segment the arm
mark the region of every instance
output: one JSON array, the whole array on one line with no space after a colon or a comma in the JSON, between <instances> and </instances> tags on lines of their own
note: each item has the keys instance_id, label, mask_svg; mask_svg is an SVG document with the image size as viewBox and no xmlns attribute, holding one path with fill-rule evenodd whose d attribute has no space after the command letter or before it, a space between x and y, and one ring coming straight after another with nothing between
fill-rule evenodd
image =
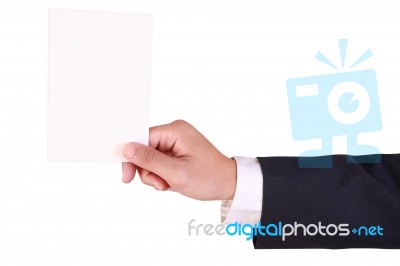
<instances>
[{"instance_id":1,"label":"arm","mask_svg":"<svg viewBox=\"0 0 400 266\"><path fill-rule=\"evenodd\" d=\"M354 157L349 157L354 163L348 163L346 155L333 155L333 168L323 169L307 169L298 167L298 157L281 157L259 158L264 178L263 203L261 221L264 225L281 222L291 224L295 222L307 225L321 222L323 227L330 224L348 224L349 236L339 236L339 232L333 236L317 234L313 236L302 236L303 231L299 229L298 236L287 236L284 242L281 237L258 237L254 240L255 248L400 248L400 155L395 154L391 155L382 155L382 161L378 164L359 164L354 162ZM365 228L372 228L367 234ZM333 225L329 231L334 232ZM383 229L378 231L378 226ZM355 233L352 229L358 229ZM291 228L287 227L288 233Z\"/></svg>"},{"instance_id":2,"label":"arm","mask_svg":"<svg viewBox=\"0 0 400 266\"><path fill-rule=\"evenodd\" d=\"M287 236L284 242L278 237L258 236L253 238L255 248L340 248L359 247L400 248L400 155L383 155L381 164L348 164L345 156L336 155L334 159L334 166L330 169L303 169L298 167L298 157L280 157L258 158L260 164L251 167L261 167L263 182L254 182L263 184L262 197L254 197L262 202L261 222L264 226L275 223L301 223L307 225L320 223L323 227L332 224L348 224L348 236L329 236L325 235L303 236L300 228L298 237ZM223 155L199 132L185 121L176 121L170 124L150 128L150 146L145 146L138 143L128 143L124 149L124 156L131 162L123 164L123 181L128 184L138 172L143 183L154 187L159 190L169 189L198 200L233 200L232 207L228 214L227 220L234 221L239 215L233 215L232 209L238 210L237 206L244 207L236 203L234 197L241 198L250 192L241 193L243 187L253 183L255 179L241 179L241 164ZM349 231L355 228L363 230L362 226L375 227L374 236L355 235ZM255 221L253 217L259 217L259 207L250 205L252 215L239 217L242 222ZM332 225L330 231L334 232Z\"/></svg>"},{"instance_id":3,"label":"arm","mask_svg":"<svg viewBox=\"0 0 400 266\"><path fill-rule=\"evenodd\" d=\"M228 200L233 199L236 185L236 165L234 160L225 156L214 147L203 135L187 122L179 120L172 123L150 128L149 147L138 143L129 143L124 146L123 154L131 162L122 164L123 176L123 182L128 183L132 181L137 170L143 183L152 186L158 190L165 190L169 189L180 193L188 197L200 200Z\"/></svg>"}]
</instances>

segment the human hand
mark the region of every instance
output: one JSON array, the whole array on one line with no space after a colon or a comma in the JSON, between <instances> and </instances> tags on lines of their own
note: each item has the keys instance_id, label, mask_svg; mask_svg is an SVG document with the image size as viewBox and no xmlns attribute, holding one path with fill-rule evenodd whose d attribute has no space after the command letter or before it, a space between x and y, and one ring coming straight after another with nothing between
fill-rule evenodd
<instances>
[{"instance_id":1,"label":"human hand","mask_svg":"<svg viewBox=\"0 0 400 266\"><path fill-rule=\"evenodd\" d=\"M165 190L170 189L192 198L200 200L223 200L232 199L235 193L236 183L236 164L234 160L225 156L220 152L198 131L190 124L182 120L178 120L168 124L150 128L149 146L131 142L125 145L123 151L123 155L129 162L122 162L123 178L123 182L128 183L132 181L137 170L143 183L152 186L158 190Z\"/></svg>"}]
</instances>

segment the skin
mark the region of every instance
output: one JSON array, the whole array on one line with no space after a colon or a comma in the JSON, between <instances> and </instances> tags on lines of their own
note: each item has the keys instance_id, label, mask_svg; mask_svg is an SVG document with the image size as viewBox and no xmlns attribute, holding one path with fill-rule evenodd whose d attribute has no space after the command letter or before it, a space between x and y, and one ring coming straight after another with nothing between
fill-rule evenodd
<instances>
[{"instance_id":1,"label":"skin","mask_svg":"<svg viewBox=\"0 0 400 266\"><path fill-rule=\"evenodd\" d=\"M144 184L152 186L159 191L172 190L188 197L200 200L224 200L233 199L235 193L236 183L236 164L234 160L225 156L219 151L198 131L190 124L182 120L178 120L171 123L150 128L149 141L149 146L133 142L128 143L124 146L123 155L129 162L122 162L123 179L123 183L130 183L134 178L137 171L141 180Z\"/></svg>"}]
</instances>

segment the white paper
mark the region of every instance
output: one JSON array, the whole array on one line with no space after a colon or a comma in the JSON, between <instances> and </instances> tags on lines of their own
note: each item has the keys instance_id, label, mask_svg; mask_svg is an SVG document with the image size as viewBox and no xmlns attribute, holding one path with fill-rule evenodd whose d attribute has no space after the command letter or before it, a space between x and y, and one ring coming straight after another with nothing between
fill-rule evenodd
<instances>
[{"instance_id":1,"label":"white paper","mask_svg":"<svg viewBox=\"0 0 400 266\"><path fill-rule=\"evenodd\" d=\"M152 31L152 15L143 14L49 9L49 80L48 103L48 161L92 161L115 162L127 161L122 157L122 148L125 143L132 141L148 144L150 100L151 47Z\"/></svg>"}]
</instances>

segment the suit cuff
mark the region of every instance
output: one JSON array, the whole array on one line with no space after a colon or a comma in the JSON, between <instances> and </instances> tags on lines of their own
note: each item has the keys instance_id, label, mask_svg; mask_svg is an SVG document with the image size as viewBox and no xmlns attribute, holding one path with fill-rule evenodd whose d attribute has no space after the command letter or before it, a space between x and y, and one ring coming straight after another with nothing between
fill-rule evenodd
<instances>
[{"instance_id":1,"label":"suit cuff","mask_svg":"<svg viewBox=\"0 0 400 266\"><path fill-rule=\"evenodd\" d=\"M246 223L253 224L259 222L261 217L263 194L263 178L260 164L257 158L239 157L232 157L235 159L237 167L237 181L235 194L233 200L226 200L222 201L221 210L221 223L227 224L237 222L242 224Z\"/></svg>"}]
</instances>

